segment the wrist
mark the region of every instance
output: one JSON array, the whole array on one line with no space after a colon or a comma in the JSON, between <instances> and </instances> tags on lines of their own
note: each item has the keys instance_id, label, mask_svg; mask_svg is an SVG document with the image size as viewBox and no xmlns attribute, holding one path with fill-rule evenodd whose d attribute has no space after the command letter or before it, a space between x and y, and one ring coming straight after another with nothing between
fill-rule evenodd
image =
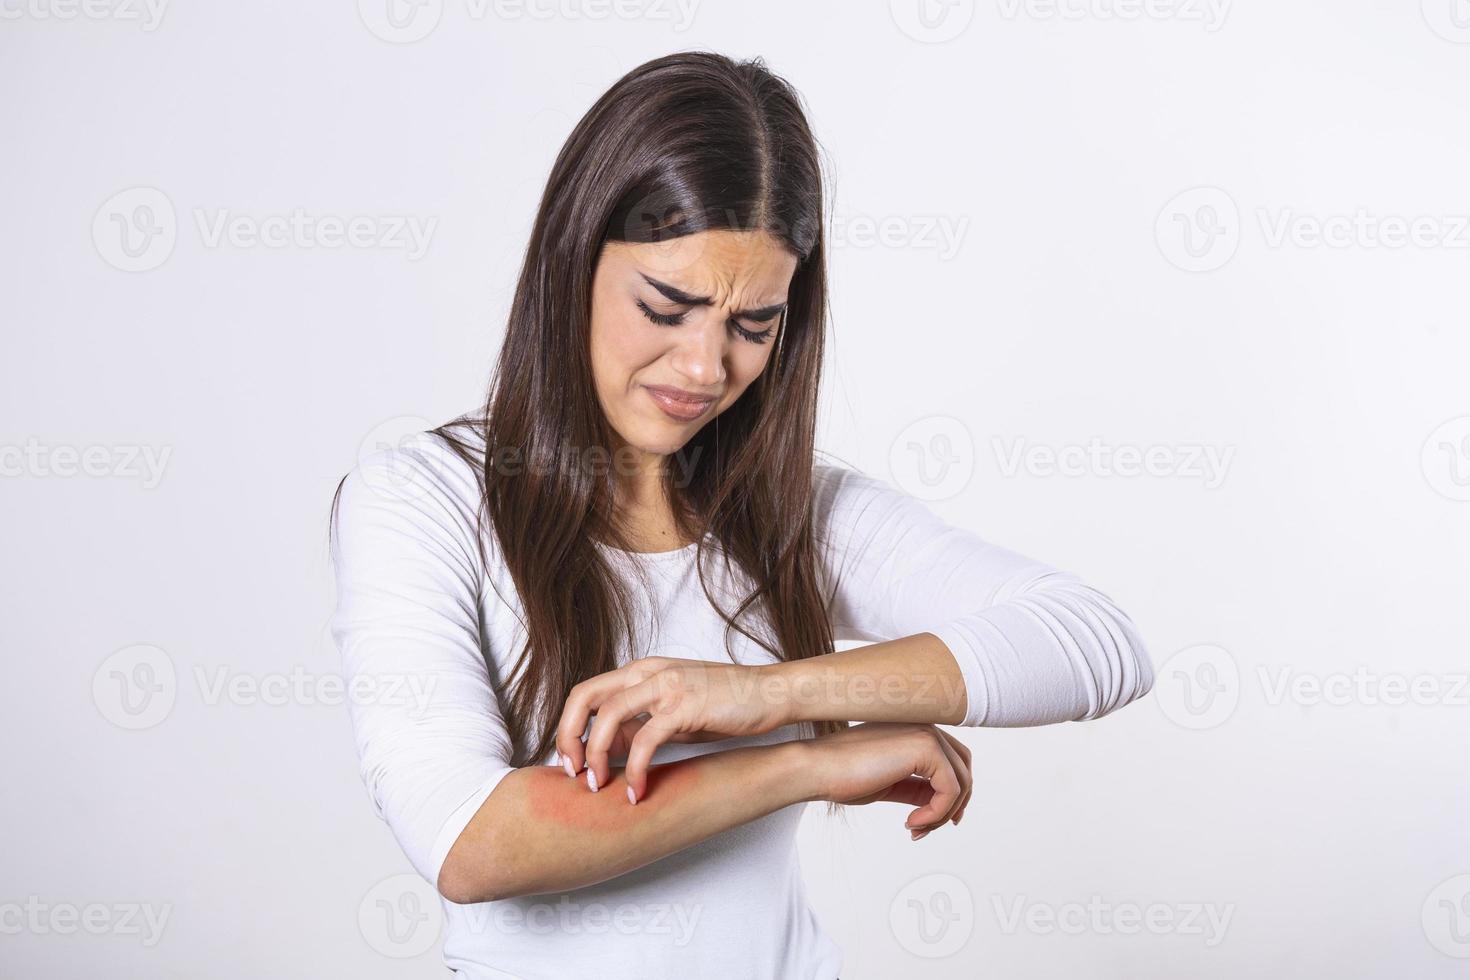
<instances>
[{"instance_id":1,"label":"wrist","mask_svg":"<svg viewBox=\"0 0 1470 980\"><path fill-rule=\"evenodd\" d=\"M821 777L821 768L817 763L816 739L795 739L771 747L777 755L778 763L777 767L791 803L804 803L821 801L826 798L826 788Z\"/></svg>"},{"instance_id":2,"label":"wrist","mask_svg":"<svg viewBox=\"0 0 1470 980\"><path fill-rule=\"evenodd\" d=\"M819 720L811 715L809 701L801 696L801 687L810 667L809 659L774 663L763 668L768 671L767 697L778 720L778 727Z\"/></svg>"}]
</instances>

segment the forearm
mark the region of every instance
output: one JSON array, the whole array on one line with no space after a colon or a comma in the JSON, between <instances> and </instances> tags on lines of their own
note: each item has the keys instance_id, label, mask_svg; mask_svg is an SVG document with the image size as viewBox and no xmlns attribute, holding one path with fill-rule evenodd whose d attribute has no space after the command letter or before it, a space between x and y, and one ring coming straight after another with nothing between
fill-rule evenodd
<instances>
[{"instance_id":1,"label":"forearm","mask_svg":"<svg viewBox=\"0 0 1470 980\"><path fill-rule=\"evenodd\" d=\"M650 768L646 795L630 807L621 768L614 770L610 783L594 793L581 778L571 779L561 767L537 766L514 770L499 783L453 845L440 872L439 889L450 900L462 904L585 887L630 871L720 833L793 804L814 798L815 787L802 758L802 742L790 742L711 753Z\"/></svg>"},{"instance_id":2,"label":"forearm","mask_svg":"<svg viewBox=\"0 0 1470 980\"><path fill-rule=\"evenodd\" d=\"M771 674L763 696L779 699L788 722L834 720L958 725L965 717L967 704L964 678L949 648L932 633L921 633L822 656L770 665Z\"/></svg>"}]
</instances>

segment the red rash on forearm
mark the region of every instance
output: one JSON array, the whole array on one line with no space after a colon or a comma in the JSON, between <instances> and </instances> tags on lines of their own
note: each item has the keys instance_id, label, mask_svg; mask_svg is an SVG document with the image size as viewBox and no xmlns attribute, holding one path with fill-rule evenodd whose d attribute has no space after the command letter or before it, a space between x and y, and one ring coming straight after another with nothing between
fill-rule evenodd
<instances>
[{"instance_id":1,"label":"red rash on forearm","mask_svg":"<svg viewBox=\"0 0 1470 980\"><path fill-rule=\"evenodd\" d=\"M610 784L593 793L588 788L584 777L569 778L560 766L542 766L529 769L531 775L526 788L530 813L534 819L581 830L620 830L649 815L649 808L661 809L660 804L674 798L701 779L696 758L654 766L648 769L646 793L635 808L626 797L627 784L620 770L616 771Z\"/></svg>"}]
</instances>

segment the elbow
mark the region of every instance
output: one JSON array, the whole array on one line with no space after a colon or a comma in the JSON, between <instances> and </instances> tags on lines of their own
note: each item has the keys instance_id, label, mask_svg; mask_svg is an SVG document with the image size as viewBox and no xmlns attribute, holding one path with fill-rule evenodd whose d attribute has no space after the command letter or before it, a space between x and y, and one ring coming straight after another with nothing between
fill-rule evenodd
<instances>
[{"instance_id":1,"label":"elbow","mask_svg":"<svg viewBox=\"0 0 1470 980\"><path fill-rule=\"evenodd\" d=\"M449 902L461 905L466 905L498 900L504 896L499 895L489 882L481 880L479 876L471 873L465 866L468 862L454 859L452 852L442 866L438 876L436 888L440 895Z\"/></svg>"},{"instance_id":2,"label":"elbow","mask_svg":"<svg viewBox=\"0 0 1470 980\"><path fill-rule=\"evenodd\" d=\"M473 856L467 853L457 855L453 849L441 867L435 888L444 899L458 905L469 905L503 900L544 893L555 888L553 881L543 880L543 875L530 873L530 869L522 869L519 873L502 861L482 852Z\"/></svg>"},{"instance_id":3,"label":"elbow","mask_svg":"<svg viewBox=\"0 0 1470 980\"><path fill-rule=\"evenodd\" d=\"M1132 619L1104 594L1086 585L1074 585L1072 589L1077 615L1083 625L1076 637L1088 668L1082 675L1088 679L1087 700L1088 710L1081 720L1101 717L1148 695L1154 684L1154 666L1142 636Z\"/></svg>"},{"instance_id":4,"label":"elbow","mask_svg":"<svg viewBox=\"0 0 1470 980\"><path fill-rule=\"evenodd\" d=\"M454 860L452 855L445 862L439 873L436 887L439 894L449 902L459 905L469 905L502 900L532 893L530 889L516 889L475 868L466 860Z\"/></svg>"},{"instance_id":5,"label":"elbow","mask_svg":"<svg viewBox=\"0 0 1470 980\"><path fill-rule=\"evenodd\" d=\"M1015 600L1029 609L1065 654L1073 684L1070 720L1081 721L1099 718L1146 696L1154 685L1154 668L1142 636L1131 618L1102 592L1065 573L1055 573L1042 580Z\"/></svg>"}]
</instances>

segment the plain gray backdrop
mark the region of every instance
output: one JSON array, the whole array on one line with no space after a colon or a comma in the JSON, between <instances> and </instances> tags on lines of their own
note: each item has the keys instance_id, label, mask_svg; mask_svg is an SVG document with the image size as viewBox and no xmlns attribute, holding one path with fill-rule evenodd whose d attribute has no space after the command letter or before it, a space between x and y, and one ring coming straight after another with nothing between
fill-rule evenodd
<instances>
[{"instance_id":1,"label":"plain gray backdrop","mask_svg":"<svg viewBox=\"0 0 1470 980\"><path fill-rule=\"evenodd\" d=\"M0 387L4 800L0 815L0 974L31 977L440 977L437 909L371 808L357 772L336 655L323 632L333 595L324 537L331 491L360 455L477 405L487 381L542 181L573 123L616 78L649 58L689 47L764 58L801 91L830 164L832 325L820 445L996 542L1081 574L1133 615L1159 670L1154 693L1104 720L1031 729L961 731L975 753L976 795L965 824L910 843L897 806L806 816L799 842L813 907L846 953L843 978L1462 977L1470 954L1467 595L1470 578L1470 363L1465 288L1470 278L1470 6L1461 1L915 0L803 3L648 0L364 0L360 3L0 0L0 302L5 383Z\"/></svg>"}]
</instances>

